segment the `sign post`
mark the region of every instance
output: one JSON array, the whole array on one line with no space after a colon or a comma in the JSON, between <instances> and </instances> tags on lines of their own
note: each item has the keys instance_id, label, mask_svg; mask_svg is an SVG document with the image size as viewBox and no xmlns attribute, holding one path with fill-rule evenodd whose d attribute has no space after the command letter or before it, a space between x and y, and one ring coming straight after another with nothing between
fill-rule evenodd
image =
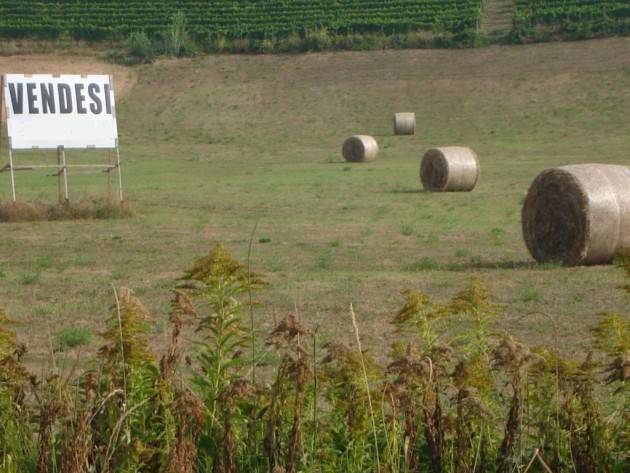
<instances>
[{"instance_id":1,"label":"sign post","mask_svg":"<svg viewBox=\"0 0 630 473\"><path fill-rule=\"evenodd\" d=\"M122 176L114 95L111 75L34 75L8 74L2 77L0 93L0 111L3 103L6 110L9 162L0 172L10 171L12 199L16 201L15 171L54 167L57 171L60 203L69 203L68 174L69 168L104 168L108 175L108 182L111 183L111 170L118 169L118 194L121 204L123 200ZM107 164L67 164L65 149L99 149L116 150L116 164L109 159ZM14 150L36 150L57 149L57 164L14 166Z\"/></svg>"},{"instance_id":2,"label":"sign post","mask_svg":"<svg viewBox=\"0 0 630 473\"><path fill-rule=\"evenodd\" d=\"M119 196L119 200L122 204L123 200L123 194L122 179L121 164L120 153L118 143L118 139L116 143L116 147L117 161L116 166L118 173L118 180Z\"/></svg>"},{"instance_id":3,"label":"sign post","mask_svg":"<svg viewBox=\"0 0 630 473\"><path fill-rule=\"evenodd\" d=\"M59 168L57 173L58 177L59 204L67 204L69 203L68 187L67 172L65 157L65 151L63 146L57 146L57 159Z\"/></svg>"},{"instance_id":4,"label":"sign post","mask_svg":"<svg viewBox=\"0 0 630 473\"><path fill-rule=\"evenodd\" d=\"M8 148L9 164L8 164L10 172L10 178L12 194L12 202L16 203L16 194L15 181L13 161L13 155L11 145L11 139L9 136L8 143Z\"/></svg>"}]
</instances>

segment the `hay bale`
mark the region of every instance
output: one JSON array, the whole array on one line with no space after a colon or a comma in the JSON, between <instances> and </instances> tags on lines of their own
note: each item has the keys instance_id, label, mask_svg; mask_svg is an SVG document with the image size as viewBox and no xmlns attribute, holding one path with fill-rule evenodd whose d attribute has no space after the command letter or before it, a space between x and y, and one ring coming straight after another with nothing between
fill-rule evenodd
<instances>
[{"instance_id":1,"label":"hay bale","mask_svg":"<svg viewBox=\"0 0 630 473\"><path fill-rule=\"evenodd\" d=\"M375 160L378 156L379 148L377 142L373 137L366 135L356 135L347 139L343 144L342 153L347 162L367 162Z\"/></svg>"},{"instance_id":2,"label":"hay bale","mask_svg":"<svg viewBox=\"0 0 630 473\"><path fill-rule=\"evenodd\" d=\"M610 263L617 252L623 248L630 248L630 168L616 165L586 164L565 166L544 171L533 181L522 209L522 225L525 242L532 256L539 262L560 262L571 266Z\"/></svg>"},{"instance_id":3,"label":"hay bale","mask_svg":"<svg viewBox=\"0 0 630 473\"><path fill-rule=\"evenodd\" d=\"M480 174L480 168L478 159L476 153L469 148L465 147L443 147L429 150L425 154L422 160L420 168L420 178L426 190L435 192L450 191L472 191L475 187L478 181Z\"/></svg>"},{"instance_id":4,"label":"hay bale","mask_svg":"<svg viewBox=\"0 0 630 473\"><path fill-rule=\"evenodd\" d=\"M410 113L407 112L403 113L396 113L393 119L394 135L414 135L416 131L416 120L415 113Z\"/></svg>"}]
</instances>

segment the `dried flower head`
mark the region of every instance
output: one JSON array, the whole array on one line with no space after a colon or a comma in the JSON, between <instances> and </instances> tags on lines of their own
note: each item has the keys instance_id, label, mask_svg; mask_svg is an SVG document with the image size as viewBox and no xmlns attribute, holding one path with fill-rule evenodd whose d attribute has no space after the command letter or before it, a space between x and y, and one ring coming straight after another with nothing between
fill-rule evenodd
<instances>
[{"instance_id":1,"label":"dried flower head","mask_svg":"<svg viewBox=\"0 0 630 473\"><path fill-rule=\"evenodd\" d=\"M527 366L536 361L540 361L541 357L531 352L531 350L527 346L514 340L511 336L506 336L495 349L493 353L493 361L496 367L511 370L517 370Z\"/></svg>"},{"instance_id":2,"label":"dried flower head","mask_svg":"<svg viewBox=\"0 0 630 473\"><path fill-rule=\"evenodd\" d=\"M351 351L349 347L344 344L340 342L328 342L323 345L323 347L326 351L326 356L322 359L322 363L326 364L334 362L338 362L346 359L348 355Z\"/></svg>"},{"instance_id":3,"label":"dried flower head","mask_svg":"<svg viewBox=\"0 0 630 473\"><path fill-rule=\"evenodd\" d=\"M149 350L146 336L147 326L150 319L150 315L147 309L134 294L132 290L123 287L118 290L116 302L112 307L112 314L108 320L108 330L102 335L108 343L99 349L100 356L107 359L110 364L121 362L121 353L124 358L124 364L144 363L152 360Z\"/></svg>"},{"instance_id":4,"label":"dried flower head","mask_svg":"<svg viewBox=\"0 0 630 473\"><path fill-rule=\"evenodd\" d=\"M226 248L218 244L211 250L210 254L195 261L192 268L186 272L182 279L191 283L201 283L202 285L213 286L224 284L233 284L241 287L242 290L255 289L265 285L264 281L256 274L251 272L242 264L233 258Z\"/></svg>"},{"instance_id":5,"label":"dried flower head","mask_svg":"<svg viewBox=\"0 0 630 473\"><path fill-rule=\"evenodd\" d=\"M268 343L279 347L284 346L301 336L307 335L311 335L312 332L304 325L299 321L295 315L291 314L284 319L282 319L270 334Z\"/></svg>"}]
</instances>

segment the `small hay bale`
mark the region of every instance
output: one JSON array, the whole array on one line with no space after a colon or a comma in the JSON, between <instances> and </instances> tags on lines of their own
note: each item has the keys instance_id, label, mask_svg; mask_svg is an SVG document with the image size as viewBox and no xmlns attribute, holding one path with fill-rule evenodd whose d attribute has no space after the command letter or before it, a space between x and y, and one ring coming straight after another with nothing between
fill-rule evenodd
<instances>
[{"instance_id":1,"label":"small hay bale","mask_svg":"<svg viewBox=\"0 0 630 473\"><path fill-rule=\"evenodd\" d=\"M522 209L522 225L525 242L532 256L539 262L559 262L571 266L610 263L617 252L624 248L630 248L630 168L624 166L596 164L566 166L545 170L533 181Z\"/></svg>"},{"instance_id":2,"label":"small hay bale","mask_svg":"<svg viewBox=\"0 0 630 473\"><path fill-rule=\"evenodd\" d=\"M425 189L432 192L455 191L472 191L475 187L478 181L480 174L480 168L478 158L475 152L466 147L443 147L429 150L425 154L422 160L420 168L420 178Z\"/></svg>"},{"instance_id":3,"label":"small hay bale","mask_svg":"<svg viewBox=\"0 0 630 473\"><path fill-rule=\"evenodd\" d=\"M356 135L349 138L344 142L342 150L343 157L349 162L367 162L375 160L378 155L379 149L377 141L373 137L366 135Z\"/></svg>"},{"instance_id":4,"label":"small hay bale","mask_svg":"<svg viewBox=\"0 0 630 473\"><path fill-rule=\"evenodd\" d=\"M394 135L415 135L416 129L416 118L414 113L404 112L406 113L396 113L393 119Z\"/></svg>"}]
</instances>

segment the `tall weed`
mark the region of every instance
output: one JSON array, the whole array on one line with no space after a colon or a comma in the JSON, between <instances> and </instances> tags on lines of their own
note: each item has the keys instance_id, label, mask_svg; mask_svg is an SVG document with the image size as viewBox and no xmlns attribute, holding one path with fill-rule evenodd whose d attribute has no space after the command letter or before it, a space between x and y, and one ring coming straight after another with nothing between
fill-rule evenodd
<instances>
[{"instance_id":1,"label":"tall weed","mask_svg":"<svg viewBox=\"0 0 630 473\"><path fill-rule=\"evenodd\" d=\"M196 261L174 288L169 313L172 337L160 358L150 348L148 333L153 318L132 291L124 288L114 291L114 300L97 357L79 372L51 369L45 378L32 375L22 362L27 349L19 343L6 314L0 311L0 473L60 471L69 473L108 472L268 472L272 473L323 472L452 473L544 471L590 473L628 471L630 438L628 431L628 382L630 375L630 326L627 314L604 314L593 330L592 350L580 362L563 358L558 351L529 346L506 334L495 334L495 321L508 307L499 306L478 277L449 301L437 302L421 292L405 290L403 306L391 319L402 340L394 344L384 365L361 348L358 320L351 318L357 338L356 350L334 341L320 345L315 333L297 314L288 314L263 337L252 324L256 291L265 286L262 278L234 259L223 246L216 246L210 254ZM630 273L628 260L621 260L620 267ZM266 350L252 350L254 344L264 344Z\"/></svg>"}]
</instances>

